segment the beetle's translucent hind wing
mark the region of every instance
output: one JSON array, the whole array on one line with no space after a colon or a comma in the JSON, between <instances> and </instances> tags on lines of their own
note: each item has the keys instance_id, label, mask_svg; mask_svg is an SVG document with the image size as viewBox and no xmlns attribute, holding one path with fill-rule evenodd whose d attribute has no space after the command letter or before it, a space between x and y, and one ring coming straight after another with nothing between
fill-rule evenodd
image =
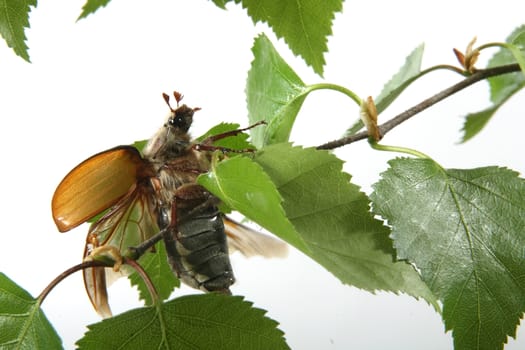
<instances>
[{"instance_id":1,"label":"beetle's translucent hind wing","mask_svg":"<svg viewBox=\"0 0 525 350\"><path fill-rule=\"evenodd\" d=\"M260 256L267 258L283 258L287 256L288 252L288 244L276 238L259 232L245 225L239 223L227 216L224 217L225 230L227 237L230 254L236 251L241 252L245 257Z\"/></svg>"}]
</instances>

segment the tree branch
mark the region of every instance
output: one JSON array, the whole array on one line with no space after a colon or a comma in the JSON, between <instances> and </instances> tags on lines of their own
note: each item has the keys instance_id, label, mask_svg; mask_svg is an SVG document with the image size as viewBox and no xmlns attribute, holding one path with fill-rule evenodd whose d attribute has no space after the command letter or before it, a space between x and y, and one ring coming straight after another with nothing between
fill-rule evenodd
<instances>
[{"instance_id":1,"label":"tree branch","mask_svg":"<svg viewBox=\"0 0 525 350\"><path fill-rule=\"evenodd\" d=\"M410 118L435 104L475 83L488 78L496 76L520 71L519 64L511 64L480 70L477 71L468 77L454 85L440 92L412 107L379 126L380 133L383 136L396 127ZM363 131L358 133L320 145L316 149L334 149L364 139L368 139L368 131Z\"/></svg>"}]
</instances>

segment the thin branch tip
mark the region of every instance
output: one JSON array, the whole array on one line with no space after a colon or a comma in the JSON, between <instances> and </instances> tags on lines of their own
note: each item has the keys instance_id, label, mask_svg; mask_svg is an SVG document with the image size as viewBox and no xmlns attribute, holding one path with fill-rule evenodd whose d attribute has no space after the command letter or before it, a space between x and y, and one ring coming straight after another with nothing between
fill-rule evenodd
<instances>
[{"instance_id":1,"label":"thin branch tip","mask_svg":"<svg viewBox=\"0 0 525 350\"><path fill-rule=\"evenodd\" d=\"M512 64L477 70L459 82L426 99L401 113L382 124L378 126L379 131L381 136L384 136L393 129L417 114L460 91L482 80L496 76L518 72L521 70L519 64ZM337 148L365 139L369 136L367 131L364 131L351 135L317 146L316 148L322 150L329 150Z\"/></svg>"}]
</instances>

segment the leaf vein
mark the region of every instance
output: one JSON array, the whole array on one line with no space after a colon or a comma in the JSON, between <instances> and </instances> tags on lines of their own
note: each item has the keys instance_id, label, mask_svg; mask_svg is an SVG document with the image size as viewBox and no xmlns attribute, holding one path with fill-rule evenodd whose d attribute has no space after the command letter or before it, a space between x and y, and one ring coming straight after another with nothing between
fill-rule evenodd
<instances>
[{"instance_id":1,"label":"leaf vein","mask_svg":"<svg viewBox=\"0 0 525 350\"><path fill-rule=\"evenodd\" d=\"M515 202L511 199L487 187L481 185L481 184L474 182L470 179L465 179L459 178L448 173L446 174L460 182L463 182L468 184L479 189L486 191L487 193L507 202L521 209L525 209L525 202L520 202L522 201ZM482 179L480 178L488 177L488 175L483 175L485 176L478 176L477 179Z\"/></svg>"},{"instance_id":2,"label":"leaf vein","mask_svg":"<svg viewBox=\"0 0 525 350\"><path fill-rule=\"evenodd\" d=\"M465 235L470 249L469 250L470 255L473 266L473 271L475 284L476 294L476 302L477 312L476 316L478 321L478 325L476 334L477 340L477 347L478 349L480 344L481 330L481 309L480 292L480 288L479 284L480 278L478 274L477 265L474 253L474 244L472 240L472 234L466 220L464 213L457 197L457 194L454 188L447 178L447 184L449 188L451 194L460 217L460 221L465 231Z\"/></svg>"},{"instance_id":3,"label":"leaf vein","mask_svg":"<svg viewBox=\"0 0 525 350\"><path fill-rule=\"evenodd\" d=\"M514 283L521 291L525 292L525 290L518 281L518 279L501 259L497 255L493 249L486 244L482 237L478 235L474 232L470 230L470 233L476 240L487 252L493 259L499 265L504 269L511 278ZM461 198L473 207L483 214L486 219L491 221L494 225L500 228L501 230L510 235L511 233L498 223L499 222L481 208L471 201L466 197L458 193Z\"/></svg>"}]
</instances>

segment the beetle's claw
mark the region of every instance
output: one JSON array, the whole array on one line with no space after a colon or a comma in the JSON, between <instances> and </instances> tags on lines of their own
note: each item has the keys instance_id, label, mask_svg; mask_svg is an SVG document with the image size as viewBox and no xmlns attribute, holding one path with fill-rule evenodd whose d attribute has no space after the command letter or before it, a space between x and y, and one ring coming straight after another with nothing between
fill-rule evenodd
<instances>
[{"instance_id":1,"label":"beetle's claw","mask_svg":"<svg viewBox=\"0 0 525 350\"><path fill-rule=\"evenodd\" d=\"M101 246L93 249L89 255L83 260L90 261L95 260L96 257L101 257L108 258L114 262L113 266L113 270L118 273L123 263L123 258L119 250L114 246Z\"/></svg>"}]
</instances>

